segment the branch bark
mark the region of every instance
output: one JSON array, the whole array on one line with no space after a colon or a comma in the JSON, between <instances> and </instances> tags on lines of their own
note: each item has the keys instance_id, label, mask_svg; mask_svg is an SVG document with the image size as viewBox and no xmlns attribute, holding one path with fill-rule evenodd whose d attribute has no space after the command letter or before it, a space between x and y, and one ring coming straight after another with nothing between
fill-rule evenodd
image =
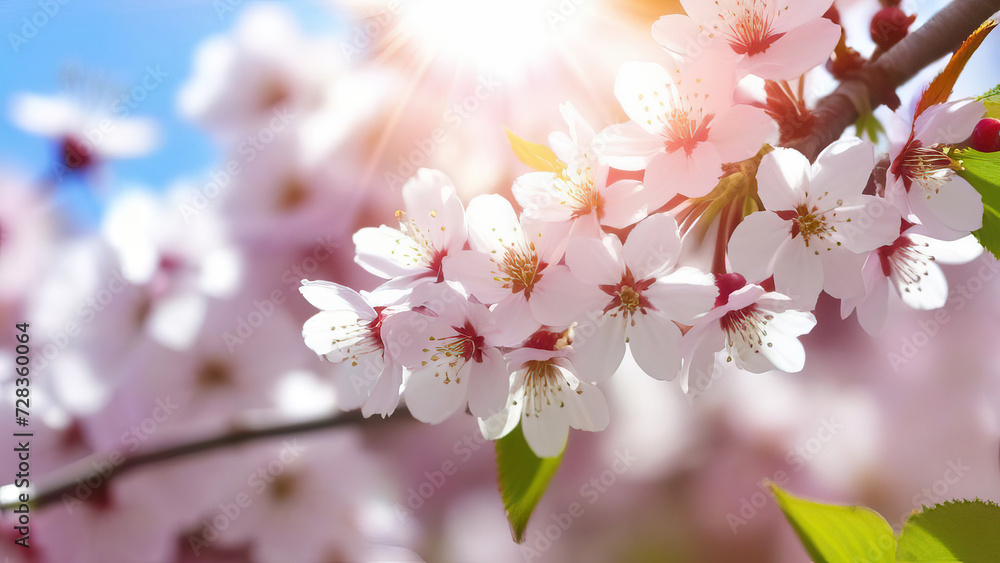
<instances>
[{"instance_id":1,"label":"branch bark","mask_svg":"<svg viewBox=\"0 0 1000 563\"><path fill-rule=\"evenodd\" d=\"M160 462L184 457L211 450L226 448L250 442L295 434L301 434L355 424L364 420L359 411L337 412L330 416L309 421L240 430L223 435L125 456L123 461L113 468L110 474L103 476L98 489L105 487L115 478L140 467ZM49 478L43 480L43 484L34 492L29 492L31 507L40 507L60 499L65 495L73 496L80 482L96 474L94 462L109 464L110 452L101 452L84 458L61 469ZM21 504L15 500L18 490L12 485L0 486L0 510L8 511Z\"/></svg>"},{"instance_id":2,"label":"branch bark","mask_svg":"<svg viewBox=\"0 0 1000 563\"><path fill-rule=\"evenodd\" d=\"M915 30L873 62L864 66L855 78L845 81L833 92L821 100L813 111L816 120L815 133L793 143L791 147L800 151L812 161L829 144L840 138L844 130L858 119L860 108L875 108L884 103L896 89L932 63L956 50L966 38L995 13L1000 10L1000 0L954 0L919 28Z\"/></svg>"}]
</instances>

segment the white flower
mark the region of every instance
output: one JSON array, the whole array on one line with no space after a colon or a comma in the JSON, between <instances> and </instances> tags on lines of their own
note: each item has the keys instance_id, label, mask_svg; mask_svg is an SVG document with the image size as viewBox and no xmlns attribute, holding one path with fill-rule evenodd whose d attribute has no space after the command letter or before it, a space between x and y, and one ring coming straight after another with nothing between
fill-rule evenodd
<instances>
[{"instance_id":1,"label":"white flower","mask_svg":"<svg viewBox=\"0 0 1000 563\"><path fill-rule=\"evenodd\" d=\"M898 234L899 216L895 209L883 199L862 194L874 164L872 145L857 139L834 142L822 152L811 167L806 157L794 150L780 148L764 156L757 173L758 193L767 210L749 214L735 230L729 242L728 254L732 270L754 281L762 281L773 274L776 291L794 299L799 307L806 310L812 309L822 289L836 297L845 298L865 293L860 273L865 253L890 243Z\"/></svg>"},{"instance_id":2,"label":"white flower","mask_svg":"<svg viewBox=\"0 0 1000 563\"><path fill-rule=\"evenodd\" d=\"M467 404L473 416L487 417L501 410L506 402L509 382L506 360L493 341L498 332L489 310L483 305L470 301L447 284L426 284L414 290L411 304L424 303L417 310L400 313L387 338L390 350L401 364L410 370L404 389L404 397L410 413L420 421L436 424L443 421Z\"/></svg>"},{"instance_id":3,"label":"white flower","mask_svg":"<svg viewBox=\"0 0 1000 563\"><path fill-rule=\"evenodd\" d=\"M510 397L504 410L489 418L479 420L480 427L486 439L498 439L506 435L520 423L527 443L538 457L557 457L565 447L570 427L587 431L600 431L605 429L609 422L608 406L604 395L596 386L579 380L568 356L573 350L567 346L560 349L526 347L512 351L508 356L509 364L514 371L510 380Z\"/></svg>"},{"instance_id":4,"label":"white flower","mask_svg":"<svg viewBox=\"0 0 1000 563\"><path fill-rule=\"evenodd\" d=\"M686 15L669 15L661 17L653 26L653 38L668 51L678 56L696 59L708 48L720 48L730 52L739 62L741 70L772 80L790 80L825 62L841 37L841 27L822 17L832 4L832 0L722 0L711 2L703 0L681 0Z\"/></svg>"},{"instance_id":5,"label":"white flower","mask_svg":"<svg viewBox=\"0 0 1000 563\"><path fill-rule=\"evenodd\" d=\"M196 51L192 75L181 89L178 98L178 108L181 113L214 133L236 137L238 133L260 129L279 112L285 112L297 118L320 105L324 90L343 66L332 45L306 40L286 8L276 5L247 7L231 34L212 37L202 43Z\"/></svg>"},{"instance_id":6,"label":"white flower","mask_svg":"<svg viewBox=\"0 0 1000 563\"><path fill-rule=\"evenodd\" d=\"M472 200L468 208L469 238L472 249L449 256L444 262L445 278L460 282L466 291L484 304L497 304L492 313L502 332L501 342L505 345L516 345L543 325L565 327L576 319L584 306L580 299L587 289L572 275L567 267L557 264L562 256L568 224L546 223L524 218L519 221L510 203L500 195L481 195Z\"/></svg>"},{"instance_id":7,"label":"white flower","mask_svg":"<svg viewBox=\"0 0 1000 563\"><path fill-rule=\"evenodd\" d=\"M690 325L700 315L711 309L717 292L712 276L691 268L673 269L681 247L676 223L670 215L656 214L642 221L633 229L624 246L616 236L610 235L602 239L576 238L570 241L565 261L575 276L594 290L598 313L585 321L576 334L588 332L586 339L576 336L574 360L581 379L598 382L614 373L623 359L626 341L636 362L647 374L658 379L673 379L680 370L679 345L682 333L676 323Z\"/></svg>"},{"instance_id":8,"label":"white flower","mask_svg":"<svg viewBox=\"0 0 1000 563\"><path fill-rule=\"evenodd\" d=\"M383 307L373 308L361 295L349 288L331 282L303 280L300 291L308 302L321 310L305 322L302 333L306 345L316 353L337 364L336 375L339 379L339 389L344 395L343 408L355 408L360 405L364 416L368 417L375 413L388 417L395 409L399 400L399 390L402 383L402 366L386 353L385 337L395 317L393 310Z\"/></svg>"},{"instance_id":9,"label":"white flower","mask_svg":"<svg viewBox=\"0 0 1000 563\"><path fill-rule=\"evenodd\" d=\"M110 205L102 226L103 234L119 254L123 277L130 283L143 286L150 303L148 330L155 339L166 346L180 350L190 347L197 332L204 321L209 297L230 298L241 285L243 258L228 239L225 226L217 214L206 210L194 220L184 220L179 212L164 213L163 209L180 210L179 202L188 200L190 192L185 185L177 185L161 196L140 190L126 191Z\"/></svg>"},{"instance_id":10,"label":"white flower","mask_svg":"<svg viewBox=\"0 0 1000 563\"><path fill-rule=\"evenodd\" d=\"M941 241L915 234L909 229L890 244L879 248L868 254L863 270L866 293L851 299L844 299L841 304L841 314L843 319L856 309L859 322L866 332L873 336L878 335L884 327L891 298L890 285L906 305L915 309L924 310L936 309L944 306L948 298L948 283L938 263L961 264L971 261L982 254L983 249L972 235L953 241Z\"/></svg>"},{"instance_id":11,"label":"white flower","mask_svg":"<svg viewBox=\"0 0 1000 563\"><path fill-rule=\"evenodd\" d=\"M602 161L621 170L645 170L644 189L649 191L649 209L657 209L678 193L689 197L705 196L714 188L723 172L722 164L745 160L758 152L765 141L777 133L777 126L763 109L734 103L735 73L732 61L715 53L706 53L701 59L669 64L669 68L653 63L624 63L618 75L615 86L615 95L632 122L610 126L599 134L597 144Z\"/></svg>"},{"instance_id":12,"label":"white flower","mask_svg":"<svg viewBox=\"0 0 1000 563\"><path fill-rule=\"evenodd\" d=\"M63 165L70 170L83 170L100 160L140 157L149 153L159 144L159 132L156 122L149 118L125 117L112 113L112 108L116 105L88 107L82 102L66 95L46 96L34 94L19 94L13 97L10 107L10 114L12 122L25 131L52 139L60 144Z\"/></svg>"},{"instance_id":13,"label":"white flower","mask_svg":"<svg viewBox=\"0 0 1000 563\"><path fill-rule=\"evenodd\" d=\"M524 175L516 179L511 192L523 208L526 217L543 221L559 222L572 221L574 225L571 234L589 236L600 236L600 225L623 229L646 216L647 210L641 182L634 180L620 180L608 185L609 167L598 162L594 150L594 131L571 104L567 103L559 107L569 127L569 134L554 131L548 138L552 149L565 168L558 172L535 172Z\"/></svg>"},{"instance_id":14,"label":"white flower","mask_svg":"<svg viewBox=\"0 0 1000 563\"><path fill-rule=\"evenodd\" d=\"M981 228L983 213L982 196L968 182L955 173L956 163L942 151L942 146L964 142L968 138L986 110L982 102L969 99L932 106L918 116L906 142L894 144L890 151L891 166L888 171L885 197L896 205L905 218L921 225L917 232L927 236L944 240L955 240Z\"/></svg>"},{"instance_id":15,"label":"white flower","mask_svg":"<svg viewBox=\"0 0 1000 563\"><path fill-rule=\"evenodd\" d=\"M682 367L680 383L683 390L693 396L706 389L715 369L715 354L724 348L728 362L734 362L738 368L755 373L776 369L788 372L798 372L804 367L805 352L797 337L808 332L816 325L816 319L811 313L794 310L792 301L786 296L773 292L767 293L760 286L748 284L743 276L737 273L716 275L719 292L714 309L699 319L684 336L681 343Z\"/></svg>"},{"instance_id":16,"label":"white flower","mask_svg":"<svg viewBox=\"0 0 1000 563\"><path fill-rule=\"evenodd\" d=\"M390 280L388 287L403 289L427 281L443 281L443 262L446 257L463 250L467 239L465 212L450 180L442 172L421 168L415 177L411 178L402 189L406 212L396 211L401 228L395 229L385 226L361 229L354 236L357 254L356 262L373 274Z\"/></svg>"}]
</instances>

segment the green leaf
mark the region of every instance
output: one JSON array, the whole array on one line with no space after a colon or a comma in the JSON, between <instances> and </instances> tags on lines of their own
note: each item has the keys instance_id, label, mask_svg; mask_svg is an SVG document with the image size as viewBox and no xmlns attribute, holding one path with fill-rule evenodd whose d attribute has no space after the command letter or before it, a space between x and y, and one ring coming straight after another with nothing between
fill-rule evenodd
<instances>
[{"instance_id":1,"label":"green leaf","mask_svg":"<svg viewBox=\"0 0 1000 563\"><path fill-rule=\"evenodd\" d=\"M858 118L855 124L856 132L856 136L863 138L867 136L872 143L877 143L880 135L885 135L885 129L877 118L871 113L866 113Z\"/></svg>"},{"instance_id":2,"label":"green leaf","mask_svg":"<svg viewBox=\"0 0 1000 563\"><path fill-rule=\"evenodd\" d=\"M898 562L943 562L984 563L997 561L1000 550L1000 507L990 502L962 500L936 505L910 516L904 525L898 543Z\"/></svg>"},{"instance_id":3,"label":"green leaf","mask_svg":"<svg viewBox=\"0 0 1000 563\"><path fill-rule=\"evenodd\" d=\"M984 153L969 149L953 151L951 156L961 164L961 168L957 171L958 175L968 181L982 196L984 207L983 227L973 233L981 244L995 256L1000 257L1000 153Z\"/></svg>"},{"instance_id":4,"label":"green leaf","mask_svg":"<svg viewBox=\"0 0 1000 563\"><path fill-rule=\"evenodd\" d=\"M983 102L986 108L986 117L1000 118L1000 85L997 85L992 89L976 99Z\"/></svg>"},{"instance_id":5,"label":"green leaf","mask_svg":"<svg viewBox=\"0 0 1000 563\"><path fill-rule=\"evenodd\" d=\"M499 487L514 540L518 543L524 542L524 533L529 519L561 462L563 454L550 458L538 458L527 443L523 435L520 424L506 436L496 441L496 453Z\"/></svg>"},{"instance_id":6,"label":"green leaf","mask_svg":"<svg viewBox=\"0 0 1000 563\"><path fill-rule=\"evenodd\" d=\"M558 173L565 169L565 164L561 162L552 150L546 146L529 142L521 138L508 129L504 128L512 149L515 155L524 164L537 171Z\"/></svg>"},{"instance_id":7,"label":"green leaf","mask_svg":"<svg viewBox=\"0 0 1000 563\"><path fill-rule=\"evenodd\" d=\"M856 561L866 561L874 563L891 563L895 561L895 538L889 523L876 512L864 507L829 505L806 500L787 493L771 482L770 488L779 506L799 537L813 561L820 563L850 563Z\"/></svg>"}]
</instances>

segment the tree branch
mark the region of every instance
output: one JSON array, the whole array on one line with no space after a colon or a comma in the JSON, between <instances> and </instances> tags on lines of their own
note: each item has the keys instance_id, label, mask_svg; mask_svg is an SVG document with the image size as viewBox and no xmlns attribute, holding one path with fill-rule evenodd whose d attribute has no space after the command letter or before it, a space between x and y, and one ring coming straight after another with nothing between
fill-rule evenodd
<instances>
[{"instance_id":1,"label":"tree branch","mask_svg":"<svg viewBox=\"0 0 1000 563\"><path fill-rule=\"evenodd\" d=\"M102 477L97 489L105 488L111 480L139 467L211 450L226 448L249 442L290 435L317 431L355 424L364 420L359 411L336 412L330 416L309 421L241 430L203 440L165 447L124 457L117 465L109 464L110 452L92 454L57 471L33 492L29 491L31 507L40 507L60 499L65 495L74 496L74 491L81 482L96 474ZM11 484L0 487L0 510L9 511L21 504L17 499L20 490ZM97 463L112 465L111 474L103 475L95 469Z\"/></svg>"},{"instance_id":2,"label":"tree branch","mask_svg":"<svg viewBox=\"0 0 1000 563\"><path fill-rule=\"evenodd\" d=\"M1000 9L1000 0L955 0L943 8L922 26L911 33L876 60L865 65L855 77L845 81L833 92L821 100L813 111L816 121L814 134L789 144L812 160L828 145L839 138L845 129L859 118L859 109L868 108L874 109L891 97L896 89L930 64L956 50L969 35Z\"/></svg>"}]
</instances>

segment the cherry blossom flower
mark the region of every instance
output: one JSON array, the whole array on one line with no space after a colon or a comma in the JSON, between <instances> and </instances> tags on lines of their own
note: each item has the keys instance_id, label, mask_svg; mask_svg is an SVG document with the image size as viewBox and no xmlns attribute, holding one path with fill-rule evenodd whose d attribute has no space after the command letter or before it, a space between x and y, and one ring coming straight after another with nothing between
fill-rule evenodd
<instances>
[{"instance_id":1,"label":"cherry blossom flower","mask_svg":"<svg viewBox=\"0 0 1000 563\"><path fill-rule=\"evenodd\" d=\"M645 217L647 211L641 182L634 180L619 180L608 185L609 168L599 163L593 148L595 132L570 103L565 103L559 108L569 127L569 134L554 131L549 137L551 148L565 168L558 172L535 172L518 177L512 188L513 195L523 208L525 216L533 219L556 222L573 221L572 235L599 236L601 225L622 229Z\"/></svg>"},{"instance_id":2,"label":"cherry blossom flower","mask_svg":"<svg viewBox=\"0 0 1000 563\"><path fill-rule=\"evenodd\" d=\"M578 380L571 358L572 348L566 344L567 338L561 334L543 330L536 333L521 347L508 354L508 364L513 372L510 378L510 394L505 408L491 417L479 420L480 428L487 439L499 439L506 435L520 423L526 441L538 457L553 457L559 455L565 447L570 427L593 432L605 430L609 422L608 403L598 386Z\"/></svg>"},{"instance_id":3,"label":"cherry blossom flower","mask_svg":"<svg viewBox=\"0 0 1000 563\"><path fill-rule=\"evenodd\" d=\"M87 103L67 95L46 96L34 94L18 94L11 100L10 115L13 123L27 132L49 138L58 143L61 157L60 165L69 170L86 170L100 161L144 156L156 148L159 143L159 131L156 122L149 118L116 115L112 110L116 103L104 104Z\"/></svg>"},{"instance_id":4,"label":"cherry blossom flower","mask_svg":"<svg viewBox=\"0 0 1000 563\"><path fill-rule=\"evenodd\" d=\"M636 362L647 374L658 379L673 379L680 370L679 345L682 333L676 323L691 325L697 317L711 309L717 292L713 277L690 267L672 271L681 246L674 218L665 214L655 214L640 222L630 234L624 245L613 234L599 239L579 238L571 240L567 249L566 263L576 277L596 290L597 314L590 320L595 326L586 340L578 339L574 357L579 378L589 381L601 381L614 372L624 358L626 341Z\"/></svg>"},{"instance_id":5,"label":"cherry blossom flower","mask_svg":"<svg viewBox=\"0 0 1000 563\"><path fill-rule=\"evenodd\" d=\"M882 330L886 321L891 300L890 285L906 305L917 310L929 310L943 307L948 300L948 286L947 281L938 263L959 264L970 262L982 254L983 249L972 235L953 241L941 241L914 233L909 224L904 224L904 232L890 244L878 248L868 254L863 269L866 293L841 302L841 314L844 319L856 308L858 321L868 334L876 337Z\"/></svg>"},{"instance_id":6,"label":"cherry blossom flower","mask_svg":"<svg viewBox=\"0 0 1000 563\"><path fill-rule=\"evenodd\" d=\"M386 350L386 336L395 320L397 309L382 307L373 308L364 297L349 288L331 282L303 280L300 291L307 301L321 311L305 322L302 333L306 346L337 365L335 373L341 383L351 383L337 388L345 394L342 406L349 409L361 406L365 418L377 413L385 417L394 411L398 403L403 374L402 366Z\"/></svg>"},{"instance_id":7,"label":"cherry blossom flower","mask_svg":"<svg viewBox=\"0 0 1000 563\"><path fill-rule=\"evenodd\" d=\"M434 424L442 422L467 404L474 416L487 417L501 410L506 402L509 381L506 361L492 339L500 333L489 310L483 305L471 301L447 284L426 284L414 290L413 303L425 303L418 309L397 314L398 321L388 337L399 352L395 354L397 361L410 370L403 394L409 411L418 420Z\"/></svg>"},{"instance_id":8,"label":"cherry blossom flower","mask_svg":"<svg viewBox=\"0 0 1000 563\"><path fill-rule=\"evenodd\" d=\"M956 240L982 227L983 206L981 194L964 179L954 173L958 164L942 150L944 146L963 142L969 137L986 109L981 102L969 99L931 106L918 116L906 143L892 145L890 152L891 165L888 172L885 197L896 205L906 219L920 224L919 232L927 236L944 240Z\"/></svg>"},{"instance_id":9,"label":"cherry blossom flower","mask_svg":"<svg viewBox=\"0 0 1000 563\"><path fill-rule=\"evenodd\" d=\"M237 248L229 241L224 222L216 212L206 210L194 220L184 220L181 212L165 213L161 209L180 210L179 202L189 200L190 186L179 184L169 188L165 194L157 195L141 190L128 190L112 202L102 225L103 234L120 257L122 274L127 282L143 286L149 303L148 332L160 343L178 350L189 348L205 318L209 298L227 298L233 296L240 285L243 259Z\"/></svg>"},{"instance_id":10,"label":"cherry blossom flower","mask_svg":"<svg viewBox=\"0 0 1000 563\"><path fill-rule=\"evenodd\" d=\"M460 282L466 291L484 304L497 304L493 309L494 320L502 329L502 335L496 340L504 345L516 345L543 325L564 327L575 321L582 309L581 296L586 295L586 287L575 278L566 266L558 264L562 257L568 224L547 223L524 218L519 221L510 203L500 195L481 195L473 199L468 208L469 239L472 249L449 256L444 263L445 278Z\"/></svg>"},{"instance_id":11,"label":"cherry blossom flower","mask_svg":"<svg viewBox=\"0 0 1000 563\"><path fill-rule=\"evenodd\" d=\"M450 180L441 172L422 168L402 189L406 211L397 211L400 228L396 229L386 226L360 229L354 236L357 263L373 274L391 280L386 288L407 288L419 283L444 280L443 262L446 257L462 250L466 244L467 232L464 209Z\"/></svg>"},{"instance_id":12,"label":"cherry blossom flower","mask_svg":"<svg viewBox=\"0 0 1000 563\"><path fill-rule=\"evenodd\" d=\"M669 62L669 69L655 63L624 63L616 81L615 94L631 121L606 128L597 138L598 153L604 163L621 170L645 170L644 186L649 191L649 209L656 209L678 193L690 197L704 196L713 189L722 173L722 164L744 160L756 154L764 143L777 132L777 126L763 109L734 103L735 73L732 61L715 53L707 53L701 58L681 63Z\"/></svg>"},{"instance_id":13,"label":"cherry blossom flower","mask_svg":"<svg viewBox=\"0 0 1000 563\"><path fill-rule=\"evenodd\" d=\"M275 116L284 113L300 118L306 113L320 106L326 89L342 71L343 65L333 43L307 39L301 32L287 9L277 5L257 5L249 7L241 16L232 34L212 37L202 43L195 54L192 75L182 87L178 97L178 108L181 113L213 133L235 137L241 132L259 129Z\"/></svg>"},{"instance_id":14,"label":"cherry blossom flower","mask_svg":"<svg viewBox=\"0 0 1000 563\"><path fill-rule=\"evenodd\" d=\"M860 273L865 253L890 243L898 234L898 212L883 199L862 194L874 164L873 146L858 139L834 142L820 154L813 165L800 153L792 149L779 148L763 157L757 174L758 192L766 210L750 214L736 228L729 243L728 254L732 269L755 281L763 280L773 274L776 291L793 298L803 310L813 309L821 289L840 299L865 293Z\"/></svg>"},{"instance_id":15,"label":"cherry blossom flower","mask_svg":"<svg viewBox=\"0 0 1000 563\"><path fill-rule=\"evenodd\" d=\"M833 51L841 36L840 26L822 17L832 4L832 0L783 0L779 2L764 0L721 0L717 2L705 2L701 0L682 0L681 4L688 15L665 15L652 26L653 38L669 52L681 57L698 59L706 49L724 49L737 58L741 70L770 80L790 80L825 62Z\"/></svg>"},{"instance_id":16,"label":"cherry blossom flower","mask_svg":"<svg viewBox=\"0 0 1000 563\"><path fill-rule=\"evenodd\" d=\"M305 562L383 560L411 561L416 555L400 547L390 555L385 552L388 543L401 543L405 529L393 514L389 500L380 490L388 489L385 472L371 453L365 450L359 434L340 432L316 437L298 437L255 447L239 470L243 478L217 484L224 492L219 498L232 499L242 494L252 500L228 526L214 530L196 526L184 542L196 548L195 554L204 556L209 546L236 548L249 544L254 561L292 560ZM218 502L210 508L201 521L211 523L221 509ZM331 530L330 522L336 522L335 530Z\"/></svg>"},{"instance_id":17,"label":"cherry blossom flower","mask_svg":"<svg viewBox=\"0 0 1000 563\"><path fill-rule=\"evenodd\" d=\"M749 284L741 274L729 273L716 275L716 284L719 291L714 308L698 320L682 339L681 346L682 365L680 382L683 390L693 397L705 389L714 372L716 353L724 349L727 356L726 361L733 362L738 368L755 373L776 369L788 372L798 372L804 367L805 352L797 337L808 332L816 325L816 318L810 313L796 310L792 300L779 293L767 292L758 285Z\"/></svg>"}]
</instances>

